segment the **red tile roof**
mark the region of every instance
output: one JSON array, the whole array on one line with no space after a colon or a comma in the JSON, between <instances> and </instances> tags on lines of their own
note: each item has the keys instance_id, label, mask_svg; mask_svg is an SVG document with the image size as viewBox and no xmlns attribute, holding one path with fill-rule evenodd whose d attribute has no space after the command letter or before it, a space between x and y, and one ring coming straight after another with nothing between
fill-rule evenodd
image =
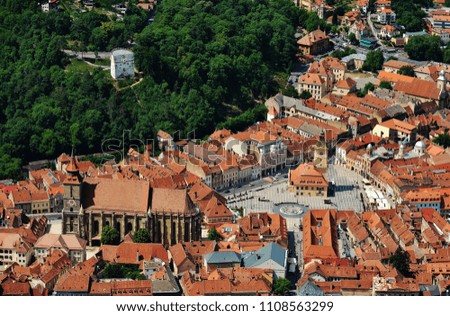
<instances>
[{"instance_id":1,"label":"red tile roof","mask_svg":"<svg viewBox=\"0 0 450 316\"><path fill-rule=\"evenodd\" d=\"M87 178L83 184L83 199L82 204L85 209L124 211L129 211L139 213L147 213L149 206L149 182L140 180L111 179Z\"/></svg>"},{"instance_id":2,"label":"red tile roof","mask_svg":"<svg viewBox=\"0 0 450 316\"><path fill-rule=\"evenodd\" d=\"M126 264L140 264L143 260L150 261L154 258L158 258L162 260L168 264L169 262L167 253L162 244L144 243L136 243L124 242L117 246L109 245L102 245L99 251L101 251L103 260L109 262L114 262Z\"/></svg>"},{"instance_id":3,"label":"red tile roof","mask_svg":"<svg viewBox=\"0 0 450 316\"><path fill-rule=\"evenodd\" d=\"M421 98L435 100L439 100L440 91L437 87L436 83L430 81L413 78L414 80L411 82L400 81L394 86L394 90L402 92L409 95Z\"/></svg>"},{"instance_id":4,"label":"red tile roof","mask_svg":"<svg viewBox=\"0 0 450 316\"><path fill-rule=\"evenodd\" d=\"M6 283L1 284L0 287L2 290L2 295L5 296L30 296L31 290L30 286L28 282L10 282Z\"/></svg>"},{"instance_id":5,"label":"red tile roof","mask_svg":"<svg viewBox=\"0 0 450 316\"><path fill-rule=\"evenodd\" d=\"M311 210L303 217L303 244L304 258L305 262L314 259L334 259L338 258L337 234L336 231L336 210Z\"/></svg>"},{"instance_id":6,"label":"red tile roof","mask_svg":"<svg viewBox=\"0 0 450 316\"><path fill-rule=\"evenodd\" d=\"M317 42L324 40L329 38L324 32L319 29L314 31L313 31L308 34L302 38L297 42L300 46L311 46Z\"/></svg>"}]
</instances>

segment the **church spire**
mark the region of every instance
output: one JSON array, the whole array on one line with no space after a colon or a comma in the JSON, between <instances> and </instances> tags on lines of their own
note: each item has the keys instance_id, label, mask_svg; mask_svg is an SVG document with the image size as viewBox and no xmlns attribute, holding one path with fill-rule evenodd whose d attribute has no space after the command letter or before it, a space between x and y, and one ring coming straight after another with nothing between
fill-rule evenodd
<instances>
[{"instance_id":1,"label":"church spire","mask_svg":"<svg viewBox=\"0 0 450 316\"><path fill-rule=\"evenodd\" d=\"M66 171L71 174L75 174L79 172L79 170L76 159L74 156L73 149L72 152L71 157L70 157L68 166L66 167Z\"/></svg>"},{"instance_id":2,"label":"church spire","mask_svg":"<svg viewBox=\"0 0 450 316\"><path fill-rule=\"evenodd\" d=\"M439 106L442 107L446 107L448 102L447 101L448 99L447 82L446 74L444 69L442 69L439 74L439 76L437 80L437 87L440 91L439 96Z\"/></svg>"}]
</instances>

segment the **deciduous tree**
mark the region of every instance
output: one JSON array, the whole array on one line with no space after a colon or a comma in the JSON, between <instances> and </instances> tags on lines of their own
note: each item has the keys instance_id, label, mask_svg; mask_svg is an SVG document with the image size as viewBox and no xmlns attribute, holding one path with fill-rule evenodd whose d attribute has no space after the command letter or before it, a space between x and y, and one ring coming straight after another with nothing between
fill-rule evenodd
<instances>
[{"instance_id":1,"label":"deciduous tree","mask_svg":"<svg viewBox=\"0 0 450 316\"><path fill-rule=\"evenodd\" d=\"M147 229L143 228L139 228L133 235L133 241L136 243L149 243L150 241L150 235Z\"/></svg>"},{"instance_id":2,"label":"deciduous tree","mask_svg":"<svg viewBox=\"0 0 450 316\"><path fill-rule=\"evenodd\" d=\"M101 241L102 244L117 245L120 243L120 235L118 231L114 228L110 226L106 226L102 228Z\"/></svg>"}]
</instances>

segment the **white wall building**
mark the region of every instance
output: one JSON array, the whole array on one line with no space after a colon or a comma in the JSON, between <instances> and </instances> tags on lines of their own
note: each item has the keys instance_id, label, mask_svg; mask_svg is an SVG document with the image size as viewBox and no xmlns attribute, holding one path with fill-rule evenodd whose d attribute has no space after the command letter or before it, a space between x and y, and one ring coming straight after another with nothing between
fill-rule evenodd
<instances>
[{"instance_id":1,"label":"white wall building","mask_svg":"<svg viewBox=\"0 0 450 316\"><path fill-rule=\"evenodd\" d=\"M21 266L28 266L29 263L33 254L33 246L25 240L17 233L0 233L0 265L8 265L13 263L17 263Z\"/></svg>"},{"instance_id":2,"label":"white wall building","mask_svg":"<svg viewBox=\"0 0 450 316\"><path fill-rule=\"evenodd\" d=\"M114 79L129 78L134 77L134 54L132 51L124 49L117 49L112 51L111 56L111 75Z\"/></svg>"}]
</instances>

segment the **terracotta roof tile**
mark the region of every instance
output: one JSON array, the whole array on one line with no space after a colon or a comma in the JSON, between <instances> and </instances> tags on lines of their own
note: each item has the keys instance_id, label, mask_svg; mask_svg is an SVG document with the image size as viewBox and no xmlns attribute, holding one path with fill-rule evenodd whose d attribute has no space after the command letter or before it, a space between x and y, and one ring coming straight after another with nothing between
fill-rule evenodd
<instances>
[{"instance_id":1,"label":"terracotta roof tile","mask_svg":"<svg viewBox=\"0 0 450 316\"><path fill-rule=\"evenodd\" d=\"M289 175L289 181L294 183L293 185L298 186L311 185L309 186L321 187L325 188L328 187L328 183L324 177L314 166L314 164L301 164L295 170L290 170Z\"/></svg>"},{"instance_id":2,"label":"terracotta roof tile","mask_svg":"<svg viewBox=\"0 0 450 316\"><path fill-rule=\"evenodd\" d=\"M175 189L157 188L152 189L151 204L151 210L154 212L163 212L172 213L190 214L195 212L192 201L187 193L187 189Z\"/></svg>"},{"instance_id":3,"label":"terracotta roof tile","mask_svg":"<svg viewBox=\"0 0 450 316\"><path fill-rule=\"evenodd\" d=\"M149 184L147 181L127 180L122 179L120 180L92 178L87 178L83 183L83 199L82 204L84 209L112 210L116 211L121 210L142 213L146 213L149 206Z\"/></svg>"},{"instance_id":4,"label":"terracotta roof tile","mask_svg":"<svg viewBox=\"0 0 450 316\"><path fill-rule=\"evenodd\" d=\"M107 245L102 245L99 251L101 251L103 260L110 262L114 262L126 264L138 264L145 260L149 261L153 258L158 258L162 260L168 264L169 262L167 253L162 244L142 243L134 243L124 242L117 246Z\"/></svg>"}]
</instances>

